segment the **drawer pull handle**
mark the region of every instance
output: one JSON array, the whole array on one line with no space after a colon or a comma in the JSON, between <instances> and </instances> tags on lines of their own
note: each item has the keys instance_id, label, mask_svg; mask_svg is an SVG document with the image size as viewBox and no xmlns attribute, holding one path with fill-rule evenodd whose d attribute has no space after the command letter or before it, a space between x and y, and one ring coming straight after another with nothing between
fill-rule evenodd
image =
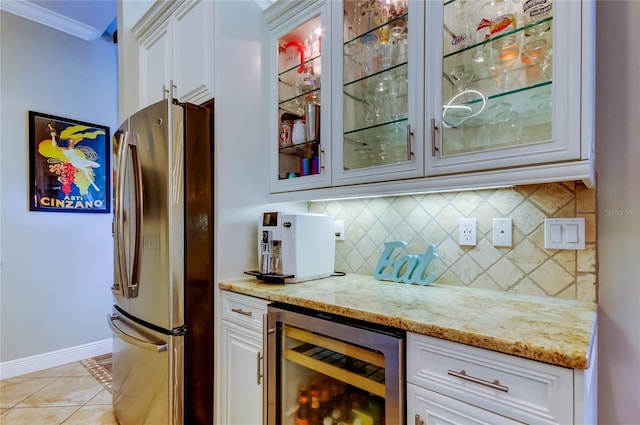
<instances>
[{"instance_id":1,"label":"drawer pull handle","mask_svg":"<svg viewBox=\"0 0 640 425\"><path fill-rule=\"evenodd\" d=\"M452 376L469 381L489 387L500 391L507 392L510 390L507 386L500 385L500 383L497 379L492 382L487 381L482 379L471 376L466 374L465 370L461 370L460 372L456 372L448 369L447 373Z\"/></svg>"},{"instance_id":2,"label":"drawer pull handle","mask_svg":"<svg viewBox=\"0 0 640 425\"><path fill-rule=\"evenodd\" d=\"M423 425L425 424L424 420L422 420L419 414L416 414L415 417L415 425Z\"/></svg>"},{"instance_id":3,"label":"drawer pull handle","mask_svg":"<svg viewBox=\"0 0 640 425\"><path fill-rule=\"evenodd\" d=\"M240 308L235 308L230 311L237 313L247 316L252 316L252 312L250 311L245 311Z\"/></svg>"}]
</instances>

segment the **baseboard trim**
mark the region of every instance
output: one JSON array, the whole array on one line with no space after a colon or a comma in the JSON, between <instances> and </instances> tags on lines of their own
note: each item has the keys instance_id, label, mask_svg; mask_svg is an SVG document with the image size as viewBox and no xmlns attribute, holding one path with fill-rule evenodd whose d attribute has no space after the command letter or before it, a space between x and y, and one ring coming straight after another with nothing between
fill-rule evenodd
<instances>
[{"instance_id":1,"label":"baseboard trim","mask_svg":"<svg viewBox=\"0 0 640 425\"><path fill-rule=\"evenodd\" d=\"M112 352L112 339L106 339L104 340L78 346L63 349L51 352L18 359L0 363L0 379L6 379L62 365L92 357L98 356Z\"/></svg>"}]
</instances>

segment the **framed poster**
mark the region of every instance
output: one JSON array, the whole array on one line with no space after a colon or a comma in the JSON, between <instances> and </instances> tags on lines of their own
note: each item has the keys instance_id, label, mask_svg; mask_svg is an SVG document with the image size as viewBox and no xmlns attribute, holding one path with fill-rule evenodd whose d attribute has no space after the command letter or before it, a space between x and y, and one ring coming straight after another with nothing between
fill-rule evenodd
<instances>
[{"instance_id":1,"label":"framed poster","mask_svg":"<svg viewBox=\"0 0 640 425\"><path fill-rule=\"evenodd\" d=\"M105 126L29 111L30 211L110 213L110 169L109 128Z\"/></svg>"}]
</instances>

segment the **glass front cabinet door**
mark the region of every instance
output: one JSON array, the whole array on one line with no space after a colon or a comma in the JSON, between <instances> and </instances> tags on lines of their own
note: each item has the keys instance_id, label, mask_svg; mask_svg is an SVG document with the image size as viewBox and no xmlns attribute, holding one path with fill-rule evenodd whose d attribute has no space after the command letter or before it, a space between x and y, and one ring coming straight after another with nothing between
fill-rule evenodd
<instances>
[{"instance_id":1,"label":"glass front cabinet door","mask_svg":"<svg viewBox=\"0 0 640 425\"><path fill-rule=\"evenodd\" d=\"M437 61L425 60L426 87L441 87L437 92L426 95L429 121L425 123L429 137L425 159L427 176L580 160L589 154L581 140L581 96L582 14L580 1L538 0L488 0L484 1L446 0L442 2L427 2L428 32L438 27L442 42L427 44L427 58L441 58Z\"/></svg>"},{"instance_id":2,"label":"glass front cabinet door","mask_svg":"<svg viewBox=\"0 0 640 425\"><path fill-rule=\"evenodd\" d=\"M332 35L335 39L332 72L334 80L335 111L332 138L334 142L332 169L334 186L418 177L423 175L422 155L423 151L421 111L417 107L423 100L421 64L424 52L424 2L401 0L345 0L334 4L333 22L341 22L342 26L334 25Z\"/></svg>"},{"instance_id":3,"label":"glass front cabinet door","mask_svg":"<svg viewBox=\"0 0 640 425\"><path fill-rule=\"evenodd\" d=\"M326 164L331 156L330 130L331 80L329 71L330 67L331 45L326 42L330 16L329 9L330 2L300 2L281 16L270 32L269 56L272 60L271 69L277 71L277 78L272 79L272 90L276 93L277 105L270 106L270 135L268 139L271 144L271 192L278 192L325 187L330 184L330 169Z\"/></svg>"}]
</instances>

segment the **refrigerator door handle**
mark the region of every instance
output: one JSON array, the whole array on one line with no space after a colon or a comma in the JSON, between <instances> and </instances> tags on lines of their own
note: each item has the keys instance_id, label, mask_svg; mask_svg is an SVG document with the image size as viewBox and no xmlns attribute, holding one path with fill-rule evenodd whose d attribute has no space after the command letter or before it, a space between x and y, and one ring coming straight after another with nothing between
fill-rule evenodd
<instances>
[{"instance_id":1,"label":"refrigerator door handle","mask_svg":"<svg viewBox=\"0 0 640 425\"><path fill-rule=\"evenodd\" d=\"M115 314L110 314L108 323L111 329L118 337L122 339L126 342L137 347L148 350L153 351L160 353L167 350L167 344L163 343L156 343L140 339L132 336L128 334L117 326L115 322L119 320L118 316Z\"/></svg>"},{"instance_id":2,"label":"refrigerator door handle","mask_svg":"<svg viewBox=\"0 0 640 425\"><path fill-rule=\"evenodd\" d=\"M143 187L141 162L138 155L137 144L137 135L131 132L131 141L127 145L132 156L134 174L135 196L135 221L136 225L134 245L134 255L132 268L131 281L127 283L127 287L130 292L131 297L137 297L140 274L141 249L142 241L143 211Z\"/></svg>"},{"instance_id":3,"label":"refrigerator door handle","mask_svg":"<svg viewBox=\"0 0 640 425\"><path fill-rule=\"evenodd\" d=\"M114 242L114 283L112 287L112 292L116 295L127 296L123 289L126 273L123 267L125 262L122 250L123 242L122 226L123 214L122 208L123 202L123 195L122 180L119 174L123 173L125 163L124 159L126 133L119 131L114 136L114 148L117 153L117 161L115 168L117 174L114 180L114 216L112 224L112 230Z\"/></svg>"},{"instance_id":4,"label":"refrigerator door handle","mask_svg":"<svg viewBox=\"0 0 640 425\"><path fill-rule=\"evenodd\" d=\"M142 170L140 159L138 153L137 133L127 132L119 166L118 187L116 195L116 202L117 208L114 220L115 226L116 262L117 260L116 273L120 273L120 279L123 284L123 294L125 298L136 298L138 294L138 288L140 280L143 215L143 193ZM124 175L130 156L133 170L134 208L134 214L135 232L133 244L133 257L130 274L127 265L127 254L124 250L124 236L126 229L123 228L124 216L124 201L125 193L124 186L126 182Z\"/></svg>"}]
</instances>

